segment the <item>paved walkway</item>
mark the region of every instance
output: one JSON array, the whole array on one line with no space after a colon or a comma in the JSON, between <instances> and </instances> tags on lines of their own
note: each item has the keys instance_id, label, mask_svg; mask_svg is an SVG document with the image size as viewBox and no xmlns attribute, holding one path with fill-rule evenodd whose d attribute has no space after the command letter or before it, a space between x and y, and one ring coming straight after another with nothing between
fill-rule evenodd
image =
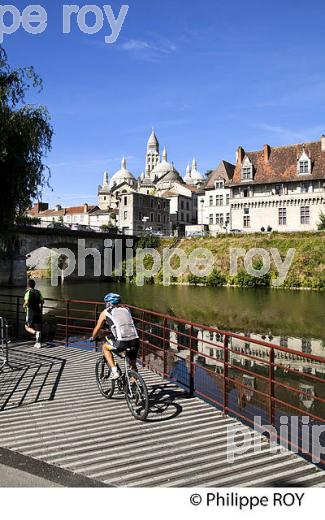
<instances>
[{"instance_id":1,"label":"paved walkway","mask_svg":"<svg viewBox=\"0 0 325 520\"><path fill-rule=\"evenodd\" d=\"M147 370L141 371L149 387L151 399L151 412L146 423L141 423L132 418L124 399L120 397L107 401L99 393L95 382L94 368L98 354L60 346L48 346L38 351L28 342L13 345L9 356L15 371L6 370L0 377L0 447L33 459L34 463L43 464L84 480L82 485L99 485L141 487L212 486L325 486L325 473L301 458L286 451L277 454L271 453L267 440L234 419L224 415L213 407L197 398L190 398L178 387ZM241 429L255 439L261 450L256 453L250 451L239 456L233 464L226 461L227 432ZM7 477L9 482L13 477L8 469Z\"/></svg>"}]
</instances>

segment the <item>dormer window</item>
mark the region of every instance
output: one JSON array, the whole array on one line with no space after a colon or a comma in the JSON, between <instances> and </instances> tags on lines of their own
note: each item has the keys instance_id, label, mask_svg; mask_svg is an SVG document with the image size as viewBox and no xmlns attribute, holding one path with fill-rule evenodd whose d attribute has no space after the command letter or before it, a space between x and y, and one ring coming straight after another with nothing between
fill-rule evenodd
<instances>
[{"instance_id":1,"label":"dormer window","mask_svg":"<svg viewBox=\"0 0 325 520\"><path fill-rule=\"evenodd\" d=\"M299 172L300 174L304 174L309 173L309 165L308 161L299 161Z\"/></svg>"},{"instance_id":2,"label":"dormer window","mask_svg":"<svg viewBox=\"0 0 325 520\"><path fill-rule=\"evenodd\" d=\"M215 183L215 189L220 189L224 188L224 180L217 180Z\"/></svg>"},{"instance_id":3,"label":"dormer window","mask_svg":"<svg viewBox=\"0 0 325 520\"><path fill-rule=\"evenodd\" d=\"M298 160L297 169L299 175L304 175L311 174L311 160L310 158L305 151L304 149L302 154Z\"/></svg>"},{"instance_id":4,"label":"dormer window","mask_svg":"<svg viewBox=\"0 0 325 520\"><path fill-rule=\"evenodd\" d=\"M246 156L242 164L241 174L242 176L242 180L252 180L253 176L253 166L249 158Z\"/></svg>"}]
</instances>

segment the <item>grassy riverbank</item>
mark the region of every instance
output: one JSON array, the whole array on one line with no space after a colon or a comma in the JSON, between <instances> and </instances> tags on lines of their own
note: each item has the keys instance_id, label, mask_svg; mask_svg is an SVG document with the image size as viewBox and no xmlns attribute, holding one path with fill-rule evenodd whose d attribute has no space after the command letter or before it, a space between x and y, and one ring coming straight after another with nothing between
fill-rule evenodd
<instances>
[{"instance_id":1,"label":"grassy riverbank","mask_svg":"<svg viewBox=\"0 0 325 520\"><path fill-rule=\"evenodd\" d=\"M156 244L156 248L162 255L163 249L176 247L185 252L187 256L197 248L203 248L211 251L214 257L214 268L212 273L205 277L194 275L188 271L172 279L172 283L183 284L217 286L223 286L227 285L243 287L273 287L273 281L279 278L279 270L271 253L272 249L278 251L283 262L290 249L294 250L292 262L283 282L279 286L283 288L298 289L325 289L325 232L287 233L274 233L268 234L221 235L217 237L213 237L189 239L165 239ZM247 252L253 248L264 249L270 257L270 271L262 277L250 276L245 269L243 257L238 259L238 268L236 276L230 273L230 251L236 248L242 248ZM148 280L149 283L163 283L163 269L159 273ZM254 257L253 264L256 269L261 269L261 257ZM176 255L171 260L171 266L176 267L180 264ZM151 267L151 261L149 257L144 262L147 267ZM136 281L133 276L129 281Z\"/></svg>"}]
</instances>

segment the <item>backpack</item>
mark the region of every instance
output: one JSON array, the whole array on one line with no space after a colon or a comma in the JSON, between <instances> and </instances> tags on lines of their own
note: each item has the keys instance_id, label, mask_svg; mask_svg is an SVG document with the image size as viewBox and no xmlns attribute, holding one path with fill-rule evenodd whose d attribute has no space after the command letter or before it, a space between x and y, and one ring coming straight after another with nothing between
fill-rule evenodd
<instances>
[{"instance_id":1,"label":"backpack","mask_svg":"<svg viewBox=\"0 0 325 520\"><path fill-rule=\"evenodd\" d=\"M29 289L28 308L34 310L34 311L38 311L40 310L41 300L41 292L36 289Z\"/></svg>"},{"instance_id":2,"label":"backpack","mask_svg":"<svg viewBox=\"0 0 325 520\"><path fill-rule=\"evenodd\" d=\"M128 308L124 307L114 307L106 310L106 318L107 324L111 329L111 331L114 336L116 340L125 341L129 341L139 338L132 316Z\"/></svg>"}]
</instances>

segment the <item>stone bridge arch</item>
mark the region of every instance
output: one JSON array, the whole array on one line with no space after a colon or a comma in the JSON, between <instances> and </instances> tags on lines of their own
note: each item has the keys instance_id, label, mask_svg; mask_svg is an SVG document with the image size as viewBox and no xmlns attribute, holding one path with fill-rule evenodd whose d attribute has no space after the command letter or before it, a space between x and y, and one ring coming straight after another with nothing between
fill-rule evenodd
<instances>
[{"instance_id":1,"label":"stone bridge arch","mask_svg":"<svg viewBox=\"0 0 325 520\"><path fill-rule=\"evenodd\" d=\"M124 261L126 250L135 249L136 242L134 237L108 233L88 232L38 228L34 227L28 228L21 228L17 227L10 237L9 244L9 251L5 269L0 270L0 285L25 286L27 281L26 257L34 251L42 247L52 250L59 251L68 250L76 261L75 269L68 276L72 279L98 279L103 278L116 267L117 262ZM83 255L85 256L84 269L83 268Z\"/></svg>"}]
</instances>

